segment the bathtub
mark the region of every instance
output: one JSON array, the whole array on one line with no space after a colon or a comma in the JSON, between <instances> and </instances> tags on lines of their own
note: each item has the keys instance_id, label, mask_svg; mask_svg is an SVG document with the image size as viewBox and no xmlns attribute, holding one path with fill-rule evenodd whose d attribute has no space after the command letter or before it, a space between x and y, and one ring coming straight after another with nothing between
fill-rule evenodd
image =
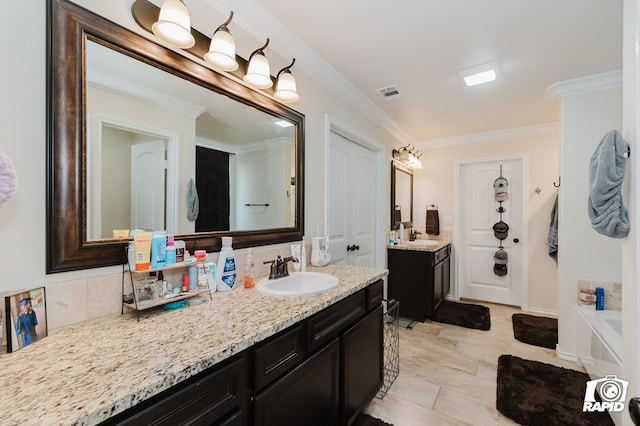
<instances>
[{"instance_id":1,"label":"bathtub","mask_svg":"<svg viewBox=\"0 0 640 426\"><path fill-rule=\"evenodd\" d=\"M622 352L623 348L622 337L622 312L607 310L599 311L581 306L577 306L576 323L576 336L578 361L585 369L592 380L600 379L608 375L615 375L619 378L626 379L621 376L622 370ZM621 425L622 421L620 412L609 412L616 425Z\"/></svg>"}]
</instances>

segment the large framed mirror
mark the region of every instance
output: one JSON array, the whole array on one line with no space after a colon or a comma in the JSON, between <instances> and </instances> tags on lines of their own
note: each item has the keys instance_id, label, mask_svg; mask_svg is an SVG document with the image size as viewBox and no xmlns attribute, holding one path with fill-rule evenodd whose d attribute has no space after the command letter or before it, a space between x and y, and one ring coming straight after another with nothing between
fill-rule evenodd
<instances>
[{"instance_id":1,"label":"large framed mirror","mask_svg":"<svg viewBox=\"0 0 640 426\"><path fill-rule=\"evenodd\" d=\"M407 228L412 226L413 218L413 173L410 169L395 161L392 161L391 168L391 230L397 230L401 222Z\"/></svg>"},{"instance_id":2,"label":"large framed mirror","mask_svg":"<svg viewBox=\"0 0 640 426\"><path fill-rule=\"evenodd\" d=\"M49 48L48 71L47 214L47 273L122 264L128 239L116 237L133 229L164 230L186 242L188 249L220 250L220 236L232 236L236 248L301 240L304 227L304 119L303 115L204 66L196 61L176 53L65 0L48 2Z\"/></svg>"}]
</instances>

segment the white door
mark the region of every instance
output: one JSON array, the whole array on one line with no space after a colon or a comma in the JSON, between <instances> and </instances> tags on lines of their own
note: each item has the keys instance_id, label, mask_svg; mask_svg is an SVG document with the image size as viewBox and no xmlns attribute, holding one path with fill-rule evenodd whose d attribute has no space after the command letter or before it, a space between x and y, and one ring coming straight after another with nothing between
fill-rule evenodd
<instances>
[{"instance_id":1,"label":"white door","mask_svg":"<svg viewBox=\"0 0 640 426\"><path fill-rule=\"evenodd\" d=\"M165 149L165 141L157 140L140 144L132 145L131 150L131 229L165 230L165 178L166 172Z\"/></svg>"},{"instance_id":2,"label":"white door","mask_svg":"<svg viewBox=\"0 0 640 426\"><path fill-rule=\"evenodd\" d=\"M328 234L330 238L329 250L331 254L332 262L343 263L364 266L375 266L375 199L376 156L374 152L332 131L330 135L328 188Z\"/></svg>"},{"instance_id":3,"label":"white door","mask_svg":"<svg viewBox=\"0 0 640 426\"><path fill-rule=\"evenodd\" d=\"M527 287L523 258L526 241L523 241L524 233L524 158L499 161L490 161L460 164L458 169L459 223L460 240L458 278L460 297L478 300L521 306L523 295ZM501 206L495 199L494 182L500 175L500 164L502 164L502 176L508 180L508 199L501 204L505 211L501 219L509 225L508 237L501 241L494 234L493 225L500 220L500 213L496 210ZM500 276L494 272L494 254L501 244L508 255L507 274Z\"/></svg>"}]
</instances>

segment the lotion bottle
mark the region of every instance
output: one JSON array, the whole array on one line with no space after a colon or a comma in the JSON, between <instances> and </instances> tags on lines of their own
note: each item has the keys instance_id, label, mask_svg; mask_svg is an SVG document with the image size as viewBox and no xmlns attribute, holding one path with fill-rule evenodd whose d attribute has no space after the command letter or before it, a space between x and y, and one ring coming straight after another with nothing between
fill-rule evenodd
<instances>
[{"instance_id":1,"label":"lotion bottle","mask_svg":"<svg viewBox=\"0 0 640 426\"><path fill-rule=\"evenodd\" d=\"M216 269L216 285L217 291L228 291L234 288L237 276L235 261L235 256L232 247L232 237L222 237L222 247L219 256L218 263Z\"/></svg>"},{"instance_id":2,"label":"lotion bottle","mask_svg":"<svg viewBox=\"0 0 640 426\"><path fill-rule=\"evenodd\" d=\"M254 282L254 262L251 248L248 248L248 251L246 259L245 269L244 284L244 288L253 288L255 283Z\"/></svg>"}]
</instances>

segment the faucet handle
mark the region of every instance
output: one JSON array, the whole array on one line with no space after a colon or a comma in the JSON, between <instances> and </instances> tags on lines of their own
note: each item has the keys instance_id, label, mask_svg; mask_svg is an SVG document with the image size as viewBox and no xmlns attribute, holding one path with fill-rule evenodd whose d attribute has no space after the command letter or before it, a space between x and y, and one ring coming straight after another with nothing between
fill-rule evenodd
<instances>
[{"instance_id":1,"label":"faucet handle","mask_svg":"<svg viewBox=\"0 0 640 426\"><path fill-rule=\"evenodd\" d=\"M270 272L269 279L276 279L277 277L277 260L270 260L268 261L264 261L263 264L270 264Z\"/></svg>"}]
</instances>

